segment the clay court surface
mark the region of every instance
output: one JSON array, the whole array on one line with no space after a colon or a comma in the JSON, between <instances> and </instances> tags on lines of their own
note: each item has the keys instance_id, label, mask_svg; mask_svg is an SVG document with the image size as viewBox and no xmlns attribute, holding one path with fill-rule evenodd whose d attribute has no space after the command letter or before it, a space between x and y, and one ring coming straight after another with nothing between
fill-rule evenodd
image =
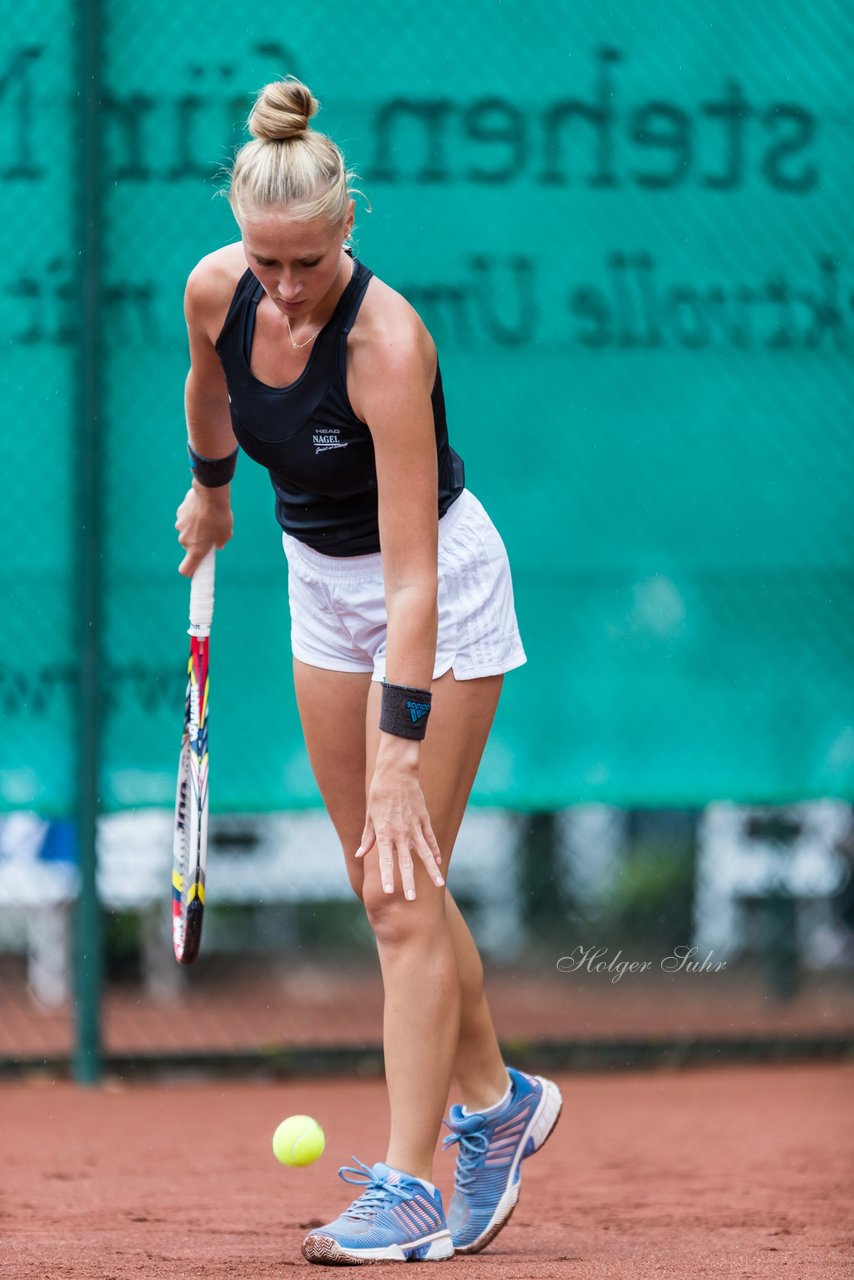
<instances>
[{"instance_id":1,"label":"clay court surface","mask_svg":"<svg viewBox=\"0 0 854 1280\"><path fill-rule=\"evenodd\" d=\"M826 1065L764 1066L561 1076L566 1105L560 1125L542 1152L524 1166L522 1198L512 1220L485 1253L447 1263L409 1264L406 1273L471 1280L568 1277L576 1280L721 1277L822 1280L854 1274L852 1191L854 1186L854 1063ZM335 1171L354 1154L369 1162L382 1158L387 1123L382 1082L326 1079L251 1084L205 1081L126 1085L116 1079L93 1091L44 1080L0 1084L3 1173L0 1276L28 1278L89 1277L93 1280L123 1280L128 1277L280 1278L298 1267L308 1274L347 1274L339 1268L309 1266L299 1248L305 1230L338 1214L352 1196ZM269 1139L278 1120L294 1112L314 1113L328 1133L327 1154L309 1170L287 1170L273 1159ZM434 1176L447 1196L452 1184L452 1157L443 1153Z\"/></svg>"}]
</instances>

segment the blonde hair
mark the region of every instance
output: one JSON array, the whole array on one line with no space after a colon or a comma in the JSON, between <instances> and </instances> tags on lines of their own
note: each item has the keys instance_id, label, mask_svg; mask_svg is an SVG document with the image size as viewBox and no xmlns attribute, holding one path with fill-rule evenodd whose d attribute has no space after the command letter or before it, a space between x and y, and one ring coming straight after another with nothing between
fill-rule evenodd
<instances>
[{"instance_id":1,"label":"blonde hair","mask_svg":"<svg viewBox=\"0 0 854 1280\"><path fill-rule=\"evenodd\" d=\"M286 79L269 83L260 90L248 120L248 128L254 139L239 150L233 165L227 195L234 214L241 220L252 217L253 212L286 206L292 216L309 219L324 214L331 226L343 222L347 214L351 197L350 182L358 175L348 169L341 150L328 136L310 128L308 123L321 106L306 85L289 75Z\"/></svg>"}]
</instances>

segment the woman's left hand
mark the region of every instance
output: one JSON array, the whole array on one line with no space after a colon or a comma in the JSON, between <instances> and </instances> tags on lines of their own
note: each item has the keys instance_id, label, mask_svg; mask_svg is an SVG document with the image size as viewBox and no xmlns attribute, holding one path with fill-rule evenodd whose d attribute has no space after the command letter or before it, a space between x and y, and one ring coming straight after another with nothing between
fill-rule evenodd
<instances>
[{"instance_id":1,"label":"woman's left hand","mask_svg":"<svg viewBox=\"0 0 854 1280\"><path fill-rule=\"evenodd\" d=\"M394 894L394 863L397 858L404 895L409 900L416 898L412 851L418 855L434 883L440 887L445 883L438 866L441 861L441 853L431 825L419 779L417 765L397 758L385 759L380 751L368 795L366 822L360 846L355 855L359 859L377 846L381 882L385 893ZM417 747L421 744L407 743L407 747Z\"/></svg>"}]
</instances>

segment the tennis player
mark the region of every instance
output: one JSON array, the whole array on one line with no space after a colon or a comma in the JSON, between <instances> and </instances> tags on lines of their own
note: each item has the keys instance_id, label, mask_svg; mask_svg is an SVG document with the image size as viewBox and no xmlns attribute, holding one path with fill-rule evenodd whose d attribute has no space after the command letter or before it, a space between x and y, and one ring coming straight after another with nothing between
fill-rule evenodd
<instances>
[{"instance_id":1,"label":"tennis player","mask_svg":"<svg viewBox=\"0 0 854 1280\"><path fill-rule=\"evenodd\" d=\"M335 142L308 126L319 105L305 85L290 77L262 89L248 121L253 138L236 156L228 195L242 238L202 258L189 277L185 302L191 357L185 400L193 484L177 512L182 573L190 576L212 544L221 548L233 534L229 490L239 449L269 470L287 559L295 690L313 772L345 854L348 876L376 936L384 989L384 1050L391 1132L384 1160L339 1171L362 1192L337 1219L309 1233L302 1250L312 1263L437 1259L481 1250L507 1222L519 1195L520 1161L539 1149L557 1122L562 1098L554 1082L504 1066L487 1003L479 954L444 877L497 705L504 673L525 663L505 546L480 502L465 485L463 462L450 446L435 343L411 305L352 255L353 179ZM431 1165L453 1076L464 1100L450 1109L445 1143L458 1145L454 1194L446 1215Z\"/></svg>"}]
</instances>

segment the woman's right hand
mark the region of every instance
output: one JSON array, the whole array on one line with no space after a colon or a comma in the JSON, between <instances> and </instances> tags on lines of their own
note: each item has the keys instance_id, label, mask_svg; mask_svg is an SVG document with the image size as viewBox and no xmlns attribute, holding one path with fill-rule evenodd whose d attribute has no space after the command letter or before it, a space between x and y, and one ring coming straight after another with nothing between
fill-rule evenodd
<instances>
[{"instance_id":1,"label":"woman's right hand","mask_svg":"<svg viewBox=\"0 0 854 1280\"><path fill-rule=\"evenodd\" d=\"M185 576L190 577L212 546L221 549L233 535L233 518L230 501L230 485L214 488L204 487L194 482L177 510L175 526L179 533L178 540L186 553L178 571Z\"/></svg>"}]
</instances>

